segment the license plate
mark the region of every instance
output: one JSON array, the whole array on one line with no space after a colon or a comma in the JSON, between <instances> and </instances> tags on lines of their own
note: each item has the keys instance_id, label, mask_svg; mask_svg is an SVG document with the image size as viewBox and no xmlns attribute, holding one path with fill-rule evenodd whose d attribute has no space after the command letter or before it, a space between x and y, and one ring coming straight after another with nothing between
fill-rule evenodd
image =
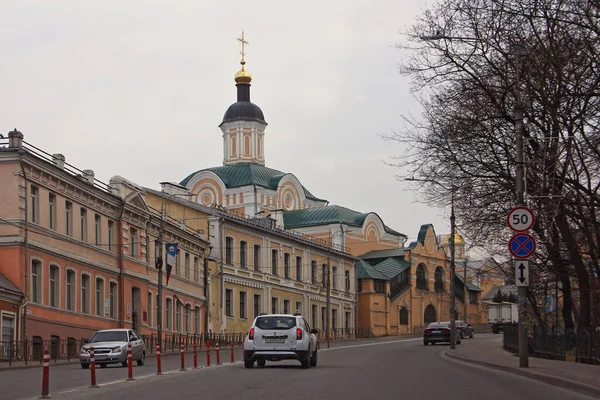
<instances>
[{"instance_id":1,"label":"license plate","mask_svg":"<svg viewBox=\"0 0 600 400\"><path fill-rule=\"evenodd\" d=\"M265 343L285 343L285 338L265 338Z\"/></svg>"},{"instance_id":2,"label":"license plate","mask_svg":"<svg viewBox=\"0 0 600 400\"><path fill-rule=\"evenodd\" d=\"M434 330L431 332L435 333L439 333L441 331L439 330Z\"/></svg>"},{"instance_id":3,"label":"license plate","mask_svg":"<svg viewBox=\"0 0 600 400\"><path fill-rule=\"evenodd\" d=\"M95 355L95 360L102 360L107 358L107 356L105 355Z\"/></svg>"}]
</instances>

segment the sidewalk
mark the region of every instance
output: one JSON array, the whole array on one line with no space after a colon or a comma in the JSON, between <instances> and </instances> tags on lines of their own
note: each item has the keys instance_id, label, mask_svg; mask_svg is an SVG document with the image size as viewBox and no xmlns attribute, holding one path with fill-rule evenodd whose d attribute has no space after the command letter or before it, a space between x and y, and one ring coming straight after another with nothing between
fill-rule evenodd
<instances>
[{"instance_id":1,"label":"sidewalk","mask_svg":"<svg viewBox=\"0 0 600 400\"><path fill-rule=\"evenodd\" d=\"M443 353L448 357L469 363L496 369L526 377L596 397L600 399L600 366L585 364L529 357L529 368L519 368L519 357L502 349L502 335L495 335L492 337L476 336L475 339L463 339L462 344L456 346L455 350L447 350Z\"/></svg>"}]
</instances>

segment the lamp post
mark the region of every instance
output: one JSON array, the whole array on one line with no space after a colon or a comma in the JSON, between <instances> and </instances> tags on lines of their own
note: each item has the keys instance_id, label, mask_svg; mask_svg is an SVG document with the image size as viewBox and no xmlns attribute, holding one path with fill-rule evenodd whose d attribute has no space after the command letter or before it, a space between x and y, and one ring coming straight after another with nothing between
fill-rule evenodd
<instances>
[{"instance_id":1,"label":"lamp post","mask_svg":"<svg viewBox=\"0 0 600 400\"><path fill-rule=\"evenodd\" d=\"M525 205L524 153L523 134L524 127L523 118L523 110L519 88L520 84L520 66L521 58L524 54L524 49L519 45L516 55L515 104L513 112L515 140L516 140L516 152L515 156L516 166L516 191L517 205ZM519 366L522 368L528 368L528 343L527 326L528 322L527 307L527 287L519 285L518 290L519 328L518 326L519 356ZM483 41L479 38L449 36L438 33L433 35L420 36L421 40L429 41L446 40L473 41Z\"/></svg>"},{"instance_id":2,"label":"lamp post","mask_svg":"<svg viewBox=\"0 0 600 400\"><path fill-rule=\"evenodd\" d=\"M450 237L449 241L450 259L450 309L451 339L450 348L455 350L456 338L456 331L455 286L455 224L454 201L456 188L454 185L449 189L435 180L429 179L420 179L412 177L413 178L405 178L406 181L428 182L439 185L441 187L451 192L451 204L450 227Z\"/></svg>"},{"instance_id":3,"label":"lamp post","mask_svg":"<svg viewBox=\"0 0 600 400\"><path fill-rule=\"evenodd\" d=\"M155 251L155 266L158 270L158 277L157 282L158 287L157 312L157 327L158 343L161 350L162 350L162 334L163 310L162 306L163 294L163 259L162 255L165 254L164 260L166 261L166 251L163 252L164 248L164 230L165 220L167 217L167 202L175 196L188 196L192 194L188 193L175 193L167 195L165 192L161 192L162 197L161 208L161 219L160 223L159 236L156 242Z\"/></svg>"}]
</instances>

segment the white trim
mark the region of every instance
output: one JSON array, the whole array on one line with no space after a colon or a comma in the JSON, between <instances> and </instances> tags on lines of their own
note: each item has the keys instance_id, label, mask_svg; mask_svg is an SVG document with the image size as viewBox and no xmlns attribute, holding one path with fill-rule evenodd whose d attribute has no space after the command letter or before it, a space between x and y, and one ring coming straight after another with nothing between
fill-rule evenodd
<instances>
[{"instance_id":1,"label":"white trim","mask_svg":"<svg viewBox=\"0 0 600 400\"><path fill-rule=\"evenodd\" d=\"M14 325L13 330L14 328L13 340L18 339L17 334L18 336L17 325L17 313L3 310L1 310L0 313L0 342L4 341L3 334L3 320L5 315L9 316L8 317L13 319L15 327Z\"/></svg>"}]
</instances>

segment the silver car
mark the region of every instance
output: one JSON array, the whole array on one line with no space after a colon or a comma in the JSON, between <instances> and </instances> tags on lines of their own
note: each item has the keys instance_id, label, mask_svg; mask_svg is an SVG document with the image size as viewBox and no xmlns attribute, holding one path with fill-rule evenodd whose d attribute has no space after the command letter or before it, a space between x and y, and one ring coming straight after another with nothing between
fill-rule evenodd
<instances>
[{"instance_id":1,"label":"silver car","mask_svg":"<svg viewBox=\"0 0 600 400\"><path fill-rule=\"evenodd\" d=\"M140 366L144 365L146 356L144 343L133 330L127 329L109 329L97 331L87 343L81 347L79 357L82 368L85 369L89 368L90 362L90 347L94 347L95 363L103 368L110 364L116 364L121 363L123 367L127 367L127 356L128 344L132 343L132 359Z\"/></svg>"}]
</instances>

